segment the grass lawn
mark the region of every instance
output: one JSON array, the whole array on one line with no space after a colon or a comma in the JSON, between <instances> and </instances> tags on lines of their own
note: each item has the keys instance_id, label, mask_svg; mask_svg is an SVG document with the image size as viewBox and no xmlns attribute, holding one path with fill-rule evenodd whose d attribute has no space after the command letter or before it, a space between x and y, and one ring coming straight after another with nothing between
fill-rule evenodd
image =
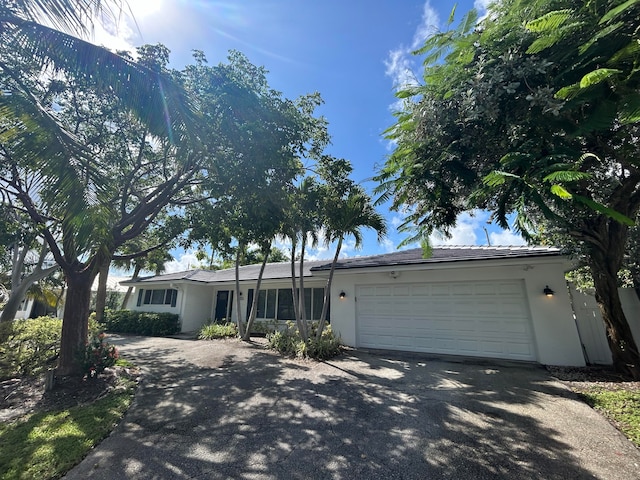
<instances>
[{"instance_id":1,"label":"grass lawn","mask_svg":"<svg viewBox=\"0 0 640 480\"><path fill-rule=\"evenodd\" d=\"M59 478L87 455L88 451L108 435L123 416L132 401L136 385L135 381L127 378L118 378L118 388L90 404L68 408L34 413L11 423L0 425L0 479L44 479Z\"/></svg>"},{"instance_id":2,"label":"grass lawn","mask_svg":"<svg viewBox=\"0 0 640 480\"><path fill-rule=\"evenodd\" d=\"M611 390L596 388L583 390L579 393L580 397L587 403L606 417L637 446L640 447L640 391L620 390Z\"/></svg>"}]
</instances>

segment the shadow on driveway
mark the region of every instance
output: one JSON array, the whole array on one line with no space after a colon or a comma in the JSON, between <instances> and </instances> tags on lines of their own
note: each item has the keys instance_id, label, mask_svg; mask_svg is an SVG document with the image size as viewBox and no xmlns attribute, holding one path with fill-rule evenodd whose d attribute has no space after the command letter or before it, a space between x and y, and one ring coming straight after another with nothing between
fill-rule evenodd
<instances>
[{"instance_id":1,"label":"shadow on driveway","mask_svg":"<svg viewBox=\"0 0 640 480\"><path fill-rule=\"evenodd\" d=\"M142 367L143 381L133 405L118 428L65 477L69 479L157 478L328 479L465 479L516 478L563 479L594 478L623 480L640 478L640 452L593 410L575 399L571 393L539 367L458 363L416 357L350 352L325 364L284 359L258 345L229 340L211 342L137 337L111 338L125 356Z\"/></svg>"}]
</instances>

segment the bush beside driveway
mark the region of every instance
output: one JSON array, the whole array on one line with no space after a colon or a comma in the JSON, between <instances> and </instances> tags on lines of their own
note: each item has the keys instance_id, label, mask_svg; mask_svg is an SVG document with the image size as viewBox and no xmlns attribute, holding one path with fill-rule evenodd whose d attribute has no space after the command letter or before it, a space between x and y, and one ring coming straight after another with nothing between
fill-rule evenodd
<instances>
[{"instance_id":1,"label":"bush beside driveway","mask_svg":"<svg viewBox=\"0 0 640 480\"><path fill-rule=\"evenodd\" d=\"M352 351L325 363L284 359L260 346L227 339L212 342L138 337L111 338L124 355L143 369L143 380L134 404L119 427L65 478L187 478L316 479L379 478L384 479L463 478L568 478L635 479L640 477L640 452L605 420L539 367L504 364L455 363L415 356L388 356Z\"/></svg>"}]
</instances>

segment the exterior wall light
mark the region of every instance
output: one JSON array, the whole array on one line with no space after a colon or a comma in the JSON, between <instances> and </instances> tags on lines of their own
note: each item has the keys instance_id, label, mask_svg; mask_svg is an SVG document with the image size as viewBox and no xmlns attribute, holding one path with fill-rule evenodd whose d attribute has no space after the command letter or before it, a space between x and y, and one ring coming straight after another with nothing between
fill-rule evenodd
<instances>
[{"instance_id":1,"label":"exterior wall light","mask_svg":"<svg viewBox=\"0 0 640 480\"><path fill-rule=\"evenodd\" d=\"M341 291L339 295L339 297L341 300L346 298L346 293L343 291Z\"/></svg>"},{"instance_id":2,"label":"exterior wall light","mask_svg":"<svg viewBox=\"0 0 640 480\"><path fill-rule=\"evenodd\" d=\"M543 290L543 293L548 297L553 297L553 296L555 292L547 285Z\"/></svg>"}]
</instances>

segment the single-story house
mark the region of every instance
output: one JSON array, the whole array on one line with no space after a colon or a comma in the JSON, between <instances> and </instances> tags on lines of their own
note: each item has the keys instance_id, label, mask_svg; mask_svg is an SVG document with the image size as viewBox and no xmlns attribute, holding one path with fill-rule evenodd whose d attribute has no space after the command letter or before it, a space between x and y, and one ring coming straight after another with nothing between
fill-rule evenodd
<instances>
[{"instance_id":1,"label":"single-story house","mask_svg":"<svg viewBox=\"0 0 640 480\"><path fill-rule=\"evenodd\" d=\"M580 366L586 363L564 275L572 264L557 249L544 247L436 247L426 259L419 248L380 255L340 259L337 265L330 296L330 323L345 344L360 348L393 350L516 360L547 364ZM235 270L228 269L215 271L193 270L125 281L123 285L136 287L128 308L136 310L178 313L184 332L197 330L207 321L236 318L236 304L234 300ZM258 320L293 320L290 263L267 264L259 294ZM304 270L307 319L318 319L331 261L306 261ZM240 267L240 303L245 315L253 297L260 264Z\"/></svg>"}]
</instances>

